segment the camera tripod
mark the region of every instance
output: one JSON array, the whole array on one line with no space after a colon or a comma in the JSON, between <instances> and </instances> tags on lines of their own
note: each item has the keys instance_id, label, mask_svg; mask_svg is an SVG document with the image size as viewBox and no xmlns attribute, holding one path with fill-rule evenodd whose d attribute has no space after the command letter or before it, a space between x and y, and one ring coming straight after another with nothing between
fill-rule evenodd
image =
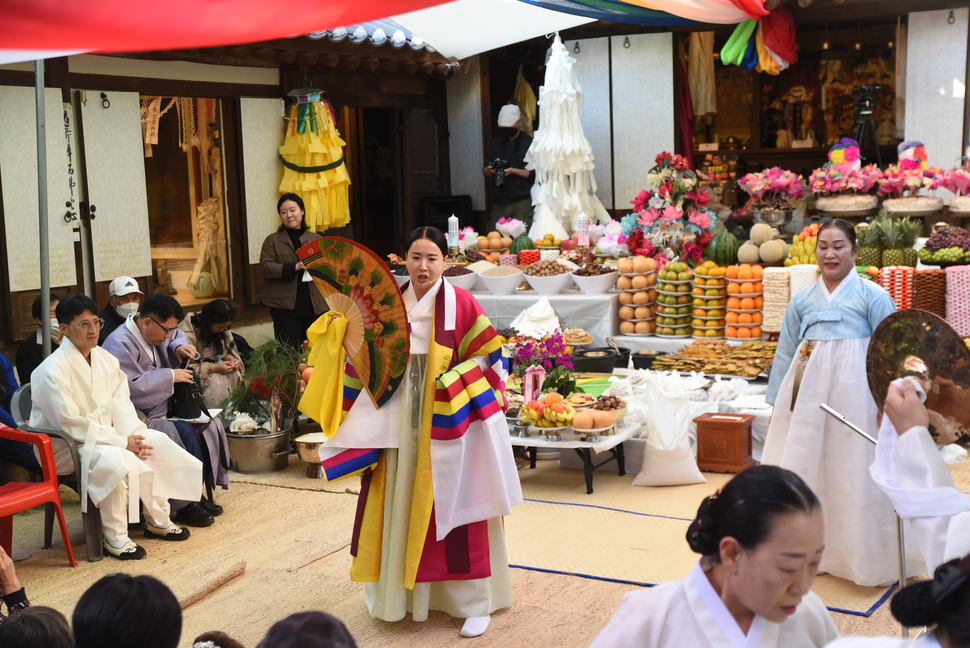
<instances>
[{"instance_id":1,"label":"camera tripod","mask_svg":"<svg viewBox=\"0 0 970 648\"><path fill-rule=\"evenodd\" d=\"M878 166L882 166L881 155L876 134L872 115L873 105L873 101L871 95L863 93L857 105L858 110L853 131L853 137L859 145L860 153L863 151L866 137L869 137L875 150L875 158Z\"/></svg>"}]
</instances>

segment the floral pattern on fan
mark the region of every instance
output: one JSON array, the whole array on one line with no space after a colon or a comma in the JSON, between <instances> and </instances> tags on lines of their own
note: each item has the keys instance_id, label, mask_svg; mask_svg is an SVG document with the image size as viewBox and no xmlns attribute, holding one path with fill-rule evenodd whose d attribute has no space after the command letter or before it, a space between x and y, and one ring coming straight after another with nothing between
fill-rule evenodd
<instances>
[{"instance_id":1,"label":"floral pattern on fan","mask_svg":"<svg viewBox=\"0 0 970 648\"><path fill-rule=\"evenodd\" d=\"M400 289L384 262L371 250L348 239L336 237L322 237L303 246L296 252L332 310L343 313L349 319L343 345L350 361L375 405L379 407L389 400L405 375L409 354L409 338L406 311Z\"/></svg>"}]
</instances>

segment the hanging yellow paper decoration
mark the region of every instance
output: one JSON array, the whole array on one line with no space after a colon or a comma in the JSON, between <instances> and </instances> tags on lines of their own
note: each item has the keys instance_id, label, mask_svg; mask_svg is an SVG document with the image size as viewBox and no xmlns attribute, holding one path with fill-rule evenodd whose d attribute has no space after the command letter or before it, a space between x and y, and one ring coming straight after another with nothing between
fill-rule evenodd
<instances>
[{"instance_id":1,"label":"hanging yellow paper decoration","mask_svg":"<svg viewBox=\"0 0 970 648\"><path fill-rule=\"evenodd\" d=\"M290 106L287 117L286 134L284 143L279 150L284 172L279 188L281 193L292 192L302 196L306 209L305 220L309 230L319 232L348 224L350 220L348 193L350 178L344 161L343 148L345 144L336 128L329 104L320 99L318 94L302 95L299 102Z\"/></svg>"}]
</instances>

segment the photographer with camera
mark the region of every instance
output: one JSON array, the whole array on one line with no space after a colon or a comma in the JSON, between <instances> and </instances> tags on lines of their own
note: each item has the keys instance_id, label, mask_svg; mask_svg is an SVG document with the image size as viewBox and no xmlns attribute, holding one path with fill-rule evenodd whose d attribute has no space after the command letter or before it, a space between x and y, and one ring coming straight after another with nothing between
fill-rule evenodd
<instances>
[{"instance_id":1,"label":"photographer with camera","mask_svg":"<svg viewBox=\"0 0 970 648\"><path fill-rule=\"evenodd\" d=\"M532 204L531 191L535 176L534 171L526 170L524 158L532 143L532 138L521 131L521 110L514 104L509 104L502 107L498 117L498 126L504 129L504 134L492 140L487 151L487 157L489 161L483 169L484 176L493 179L491 192L493 207L487 230L494 230L499 218L513 218L523 221L527 228L531 226L534 212Z\"/></svg>"}]
</instances>

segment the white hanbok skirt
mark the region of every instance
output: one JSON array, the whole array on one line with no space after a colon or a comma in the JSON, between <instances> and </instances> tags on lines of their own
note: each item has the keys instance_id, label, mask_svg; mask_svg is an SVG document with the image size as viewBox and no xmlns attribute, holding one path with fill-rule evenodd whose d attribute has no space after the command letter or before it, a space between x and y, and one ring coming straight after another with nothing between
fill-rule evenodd
<instances>
[{"instance_id":1,"label":"white hanbok skirt","mask_svg":"<svg viewBox=\"0 0 970 648\"><path fill-rule=\"evenodd\" d=\"M826 403L850 421L875 437L878 429L877 421L878 409L869 391L866 369L866 356L869 338L817 341L805 368L795 406L791 407L795 372L803 342L782 383L776 399L761 463L781 466L793 471L805 480L821 501L825 528L825 549L819 570L866 586L887 585L896 581L898 572L898 550L895 515L890 501L872 480L869 470L875 455L875 445L820 409L820 404ZM907 575L924 573L925 567L910 554Z\"/></svg>"}]
</instances>

